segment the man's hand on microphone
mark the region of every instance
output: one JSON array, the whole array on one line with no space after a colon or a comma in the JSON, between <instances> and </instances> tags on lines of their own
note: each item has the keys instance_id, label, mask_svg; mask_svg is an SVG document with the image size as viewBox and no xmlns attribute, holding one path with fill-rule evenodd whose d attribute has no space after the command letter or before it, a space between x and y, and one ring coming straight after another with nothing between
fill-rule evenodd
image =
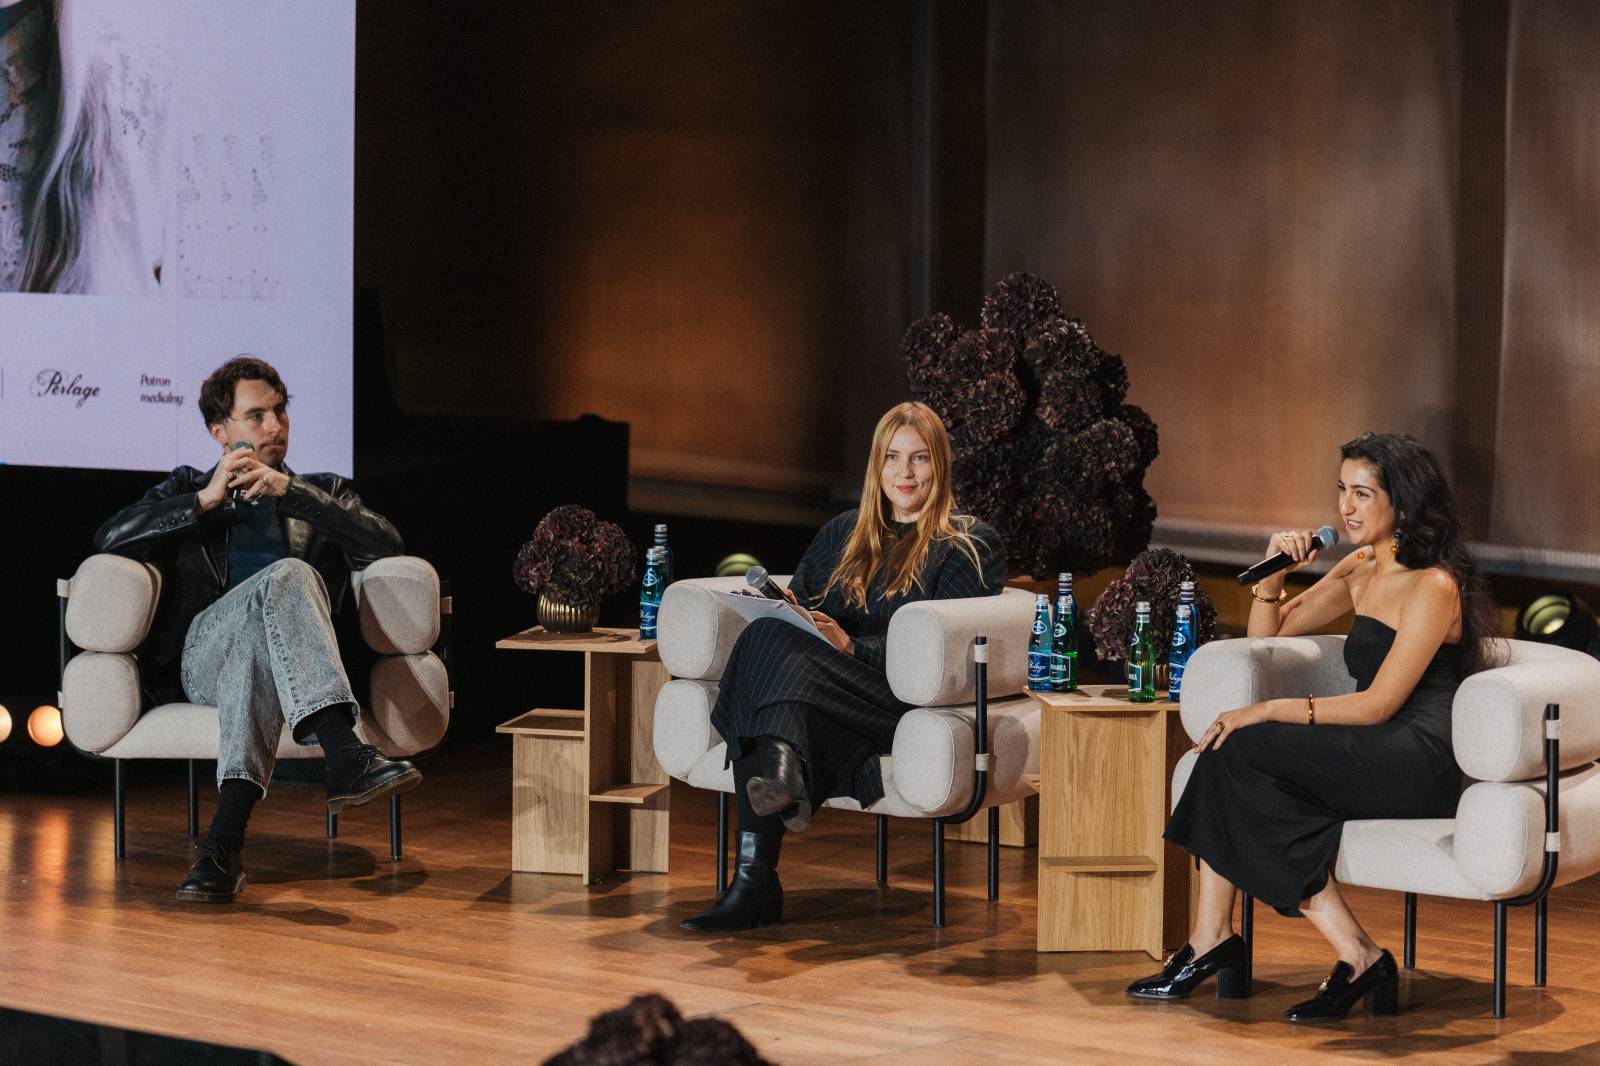
<instances>
[{"instance_id":1,"label":"man's hand on microphone","mask_svg":"<svg viewBox=\"0 0 1600 1066\"><path fill-rule=\"evenodd\" d=\"M225 449L207 484L197 494L197 512L203 514L221 505L226 498L230 483L246 462L256 462L252 454L248 449L236 451Z\"/></svg>"},{"instance_id":2,"label":"man's hand on microphone","mask_svg":"<svg viewBox=\"0 0 1600 1066\"><path fill-rule=\"evenodd\" d=\"M290 481L289 475L260 462L250 450L233 454L242 456L228 484L228 488L242 488L241 499L252 502L263 496L282 497L287 491Z\"/></svg>"}]
</instances>

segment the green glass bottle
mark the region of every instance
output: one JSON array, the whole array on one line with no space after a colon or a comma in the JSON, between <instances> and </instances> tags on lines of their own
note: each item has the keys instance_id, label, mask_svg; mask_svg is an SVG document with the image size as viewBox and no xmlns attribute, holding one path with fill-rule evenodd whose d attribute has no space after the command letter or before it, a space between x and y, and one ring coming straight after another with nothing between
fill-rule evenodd
<instances>
[{"instance_id":1,"label":"green glass bottle","mask_svg":"<svg viewBox=\"0 0 1600 1066\"><path fill-rule=\"evenodd\" d=\"M1155 702L1155 652L1151 634L1151 610L1149 601L1137 601L1135 611L1135 623L1127 651L1126 662L1129 701L1137 703Z\"/></svg>"}]
</instances>

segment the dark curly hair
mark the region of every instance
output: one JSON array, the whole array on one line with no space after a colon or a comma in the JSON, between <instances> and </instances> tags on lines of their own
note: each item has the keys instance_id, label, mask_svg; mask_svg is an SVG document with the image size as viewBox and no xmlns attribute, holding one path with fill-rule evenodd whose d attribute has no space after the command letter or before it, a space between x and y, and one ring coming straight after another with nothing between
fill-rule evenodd
<instances>
[{"instance_id":1,"label":"dark curly hair","mask_svg":"<svg viewBox=\"0 0 1600 1066\"><path fill-rule=\"evenodd\" d=\"M1456 581L1461 602L1461 665L1463 676L1491 666L1497 625L1493 601L1466 544L1460 528L1454 497L1438 460L1429 449L1410 435L1366 432L1340 447L1341 459L1363 461L1372 466L1395 511L1398 542L1396 561L1410 569L1441 568Z\"/></svg>"},{"instance_id":2,"label":"dark curly hair","mask_svg":"<svg viewBox=\"0 0 1600 1066\"><path fill-rule=\"evenodd\" d=\"M198 399L198 405L207 426L226 422L232 411L236 384L241 380L261 380L288 400L288 393L277 371L265 361L248 354L241 354L229 360L216 369L202 383Z\"/></svg>"}]
</instances>

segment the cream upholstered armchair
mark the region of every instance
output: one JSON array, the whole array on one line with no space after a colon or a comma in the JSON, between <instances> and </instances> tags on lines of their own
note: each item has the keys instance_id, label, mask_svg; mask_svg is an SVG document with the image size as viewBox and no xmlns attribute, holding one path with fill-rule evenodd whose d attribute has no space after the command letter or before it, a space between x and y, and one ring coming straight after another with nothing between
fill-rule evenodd
<instances>
[{"instance_id":1,"label":"cream upholstered armchair","mask_svg":"<svg viewBox=\"0 0 1600 1066\"><path fill-rule=\"evenodd\" d=\"M1404 893L1404 965L1415 967L1416 897L1426 895L1493 902L1495 921L1493 1014L1505 1016L1505 938L1508 907L1535 906L1535 986L1546 984L1547 892L1600 871L1600 688L1600 661L1561 647L1508 640L1498 666L1466 678L1453 703L1452 744L1467 781L1454 818L1361 820L1346 822L1332 875L1341 883ZM1353 692L1354 682L1343 666L1343 636L1218 640L1197 650L1186 669L1181 714L1185 731L1197 741L1219 713L1269 698ZM1190 751L1175 767L1172 794L1175 805L1199 756ZM1243 933L1250 944L1250 899L1244 898Z\"/></svg>"},{"instance_id":2,"label":"cream upholstered armchair","mask_svg":"<svg viewBox=\"0 0 1600 1066\"><path fill-rule=\"evenodd\" d=\"M1027 640L1034 599L1022 590L1006 589L999 596L923 601L904 606L892 617L886 644L887 676L896 697L915 706L898 723L891 755L883 758L884 797L865 811L877 817L877 883L887 883L887 817L930 819L933 829L934 925L944 925L944 826L965 821L984 808L989 810L989 900L998 899L998 806L1033 793L1025 775L1038 774L1039 705L1022 694L1026 680ZM674 677L659 692L654 711L654 747L659 762L673 777L718 793L717 889L720 893L727 881L727 809L734 778L725 763L725 744L709 721L724 667L745 621L708 592L746 587L742 577L681 580L668 587L659 614L659 647L662 663ZM844 810L862 810L854 799L835 798L824 806Z\"/></svg>"},{"instance_id":3,"label":"cream upholstered armchair","mask_svg":"<svg viewBox=\"0 0 1600 1066\"><path fill-rule=\"evenodd\" d=\"M58 581L62 670L60 700L64 733L78 750L114 761L114 858L125 857L123 761L130 759L183 759L188 761L188 835L198 835L196 760L217 758L219 737L216 708L181 702L144 708L135 651L150 629L161 590L161 572L151 564L112 554L98 554L85 559L72 578ZM434 650L450 608L433 567L420 557L399 556L379 560L351 576L363 641L378 655L370 670L370 692L356 731L393 758L427 754L440 743L447 729L452 700L446 664ZM322 750L295 744L285 726L276 752L279 759L317 757ZM390 799L391 855L397 862L401 853L399 796ZM337 835L337 815L328 814L327 835Z\"/></svg>"}]
</instances>

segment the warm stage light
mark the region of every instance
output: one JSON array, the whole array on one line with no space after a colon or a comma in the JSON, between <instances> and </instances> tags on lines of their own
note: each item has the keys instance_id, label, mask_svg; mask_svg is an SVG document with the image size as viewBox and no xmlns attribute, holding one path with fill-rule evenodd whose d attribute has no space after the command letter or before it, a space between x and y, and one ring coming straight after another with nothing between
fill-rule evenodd
<instances>
[{"instance_id":1,"label":"warm stage light","mask_svg":"<svg viewBox=\"0 0 1600 1066\"><path fill-rule=\"evenodd\" d=\"M1600 622L1586 603L1571 593L1552 593L1536 597L1523 607L1517 616L1516 638L1553 644L1593 654L1600 654Z\"/></svg>"},{"instance_id":2,"label":"warm stage light","mask_svg":"<svg viewBox=\"0 0 1600 1066\"><path fill-rule=\"evenodd\" d=\"M722 577L727 576L742 576L753 566L760 565L759 561L754 555L747 553L735 553L726 557L718 563L714 571L714 576Z\"/></svg>"},{"instance_id":3,"label":"warm stage light","mask_svg":"<svg viewBox=\"0 0 1600 1066\"><path fill-rule=\"evenodd\" d=\"M64 733L59 709L53 706L44 705L36 708L30 713L27 724L30 737L39 745L45 747L53 747L63 739Z\"/></svg>"},{"instance_id":4,"label":"warm stage light","mask_svg":"<svg viewBox=\"0 0 1600 1066\"><path fill-rule=\"evenodd\" d=\"M0 742L4 742L10 735L12 727L11 717L7 708L0 704Z\"/></svg>"}]
</instances>

